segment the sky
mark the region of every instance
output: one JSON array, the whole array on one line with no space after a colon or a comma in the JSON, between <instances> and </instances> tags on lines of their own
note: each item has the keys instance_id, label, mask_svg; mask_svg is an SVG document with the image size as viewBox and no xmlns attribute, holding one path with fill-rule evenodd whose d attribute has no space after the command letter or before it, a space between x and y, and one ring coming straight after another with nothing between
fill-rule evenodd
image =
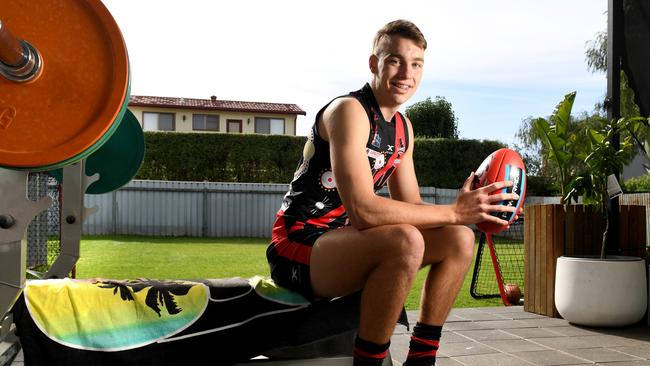
<instances>
[{"instance_id":1,"label":"sky","mask_svg":"<svg viewBox=\"0 0 650 366\"><path fill-rule=\"evenodd\" d=\"M371 78L368 61L375 32L389 21L400 18L411 20L421 29L428 41L423 78L418 91L401 109L427 98L443 97L450 103L457 118L460 138L498 140L510 145L516 141L515 134L526 117L547 117L567 92L577 91L573 113L590 112L606 93L606 76L587 71L585 56L586 44L607 27L607 0L403 0L399 1L333 0L323 1L295 0L182 0L102 0L120 27L127 46L131 70L131 94L209 99L212 94L223 100L232 100L296 104L308 113L298 118L297 135L306 135L319 109L333 98L359 88Z\"/></svg>"}]
</instances>

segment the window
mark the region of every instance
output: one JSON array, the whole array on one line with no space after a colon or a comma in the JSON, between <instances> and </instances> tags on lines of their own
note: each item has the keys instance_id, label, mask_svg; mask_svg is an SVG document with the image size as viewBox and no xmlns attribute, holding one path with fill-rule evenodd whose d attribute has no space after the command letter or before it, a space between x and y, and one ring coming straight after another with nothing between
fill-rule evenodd
<instances>
[{"instance_id":1,"label":"window","mask_svg":"<svg viewBox=\"0 0 650 366\"><path fill-rule=\"evenodd\" d=\"M175 131L175 114L171 113L166 113L144 112L143 115L143 130L148 131Z\"/></svg>"},{"instance_id":2,"label":"window","mask_svg":"<svg viewBox=\"0 0 650 366\"><path fill-rule=\"evenodd\" d=\"M202 131L219 131L219 116L217 115L193 114L192 121L192 129Z\"/></svg>"},{"instance_id":3,"label":"window","mask_svg":"<svg viewBox=\"0 0 650 366\"><path fill-rule=\"evenodd\" d=\"M227 120L227 132L237 133L241 133L242 131L242 120L229 120L231 119Z\"/></svg>"},{"instance_id":4,"label":"window","mask_svg":"<svg viewBox=\"0 0 650 366\"><path fill-rule=\"evenodd\" d=\"M284 119L263 118L259 118L255 117L255 133L266 134L278 134L282 135L285 133L284 124Z\"/></svg>"}]
</instances>

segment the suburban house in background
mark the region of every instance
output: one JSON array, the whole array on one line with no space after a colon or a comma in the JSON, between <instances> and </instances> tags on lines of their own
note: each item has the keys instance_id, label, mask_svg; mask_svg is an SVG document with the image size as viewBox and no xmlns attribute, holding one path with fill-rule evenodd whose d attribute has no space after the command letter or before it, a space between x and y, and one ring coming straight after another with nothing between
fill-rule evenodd
<instances>
[{"instance_id":1,"label":"suburban house in background","mask_svg":"<svg viewBox=\"0 0 650 366\"><path fill-rule=\"evenodd\" d=\"M305 116L306 112L294 104L269 103L220 100L214 95L209 99L199 99L171 97L143 96L131 95L128 108L136 117L145 131L207 132L295 135L298 114Z\"/></svg>"}]
</instances>

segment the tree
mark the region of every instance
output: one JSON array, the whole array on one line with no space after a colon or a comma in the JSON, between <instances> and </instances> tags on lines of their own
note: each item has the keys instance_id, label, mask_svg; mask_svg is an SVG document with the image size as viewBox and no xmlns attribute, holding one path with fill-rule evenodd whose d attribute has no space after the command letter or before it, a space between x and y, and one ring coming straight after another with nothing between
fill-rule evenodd
<instances>
[{"instance_id":1,"label":"tree","mask_svg":"<svg viewBox=\"0 0 650 366\"><path fill-rule=\"evenodd\" d=\"M539 132L534 126L535 122L542 119L552 122L554 115L546 118L532 117L525 118L515 136L518 142L514 144L514 149L519 152L527 168L527 175L538 177L553 187L555 191L561 192L562 174L554 163L545 158L549 156L548 148L542 141L542 137ZM585 151L589 145L589 137L584 131L588 129L600 129L606 122L606 118L596 110L593 114L583 112L577 116L569 116L566 122L565 140L571 145L571 155L566 163L566 174L572 176L584 169L584 164L576 152Z\"/></svg>"},{"instance_id":2,"label":"tree","mask_svg":"<svg viewBox=\"0 0 650 366\"><path fill-rule=\"evenodd\" d=\"M585 53L585 61L587 62L588 70L594 73L600 72L607 73L607 31L597 32L595 40L587 42L587 49ZM621 117L635 117L640 116L640 111L634 100L634 92L629 85L627 76L623 70L621 70L620 81L621 97L620 95L621 102L620 109L621 113ZM605 110L604 103L598 103L596 108L604 112Z\"/></svg>"},{"instance_id":3,"label":"tree","mask_svg":"<svg viewBox=\"0 0 650 366\"><path fill-rule=\"evenodd\" d=\"M430 97L423 101L414 104L406 108L406 115L411 121L415 136L424 137L458 139L457 119L452 109L452 105L442 97L437 96L433 102Z\"/></svg>"},{"instance_id":4,"label":"tree","mask_svg":"<svg viewBox=\"0 0 650 366\"><path fill-rule=\"evenodd\" d=\"M593 73L600 72L607 73L607 32L603 31L596 34L596 39L586 43L588 46L585 57L589 70ZM630 87L626 73L622 69L620 72L620 116L629 118L641 116L640 111L634 100L635 96L633 89ZM642 126L635 131L634 138L640 146L639 150L645 150L646 158L650 159L650 129L646 127ZM606 111L605 102L596 104L596 110ZM645 165L646 172L650 173L650 167Z\"/></svg>"},{"instance_id":5,"label":"tree","mask_svg":"<svg viewBox=\"0 0 650 366\"><path fill-rule=\"evenodd\" d=\"M514 144L514 148L518 150L528 168L529 175L543 177L547 181L556 184L559 180L559 171L542 158L548 155L546 148L541 142L541 137L533 126L534 121L538 118L529 117L524 120L515 136L518 142ZM596 104L594 111L590 113L584 112L577 117L571 116L568 133L575 141L571 141L578 150L582 150L589 145L588 136L583 132L589 129L600 129L606 124L604 101L603 97L603 102ZM599 72L607 73L607 33L603 31L596 34L595 39L587 42L587 48L585 52L585 59L588 70L594 73ZM626 117L640 116L639 110L634 101L634 92L629 86L625 73L621 70L621 116ZM634 133L647 146L650 135L644 129L640 129ZM569 163L570 172L574 173L581 169L583 162L574 157L573 162ZM646 152L650 150L646 146Z\"/></svg>"}]
</instances>

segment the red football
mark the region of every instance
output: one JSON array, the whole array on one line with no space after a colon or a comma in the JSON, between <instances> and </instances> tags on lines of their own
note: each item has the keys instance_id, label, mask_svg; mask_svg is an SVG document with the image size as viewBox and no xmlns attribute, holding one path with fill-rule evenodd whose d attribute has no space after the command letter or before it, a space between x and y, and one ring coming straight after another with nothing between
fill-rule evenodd
<instances>
[{"instance_id":1,"label":"red football","mask_svg":"<svg viewBox=\"0 0 650 366\"><path fill-rule=\"evenodd\" d=\"M524 164L519 154L511 149L506 148L502 148L489 155L480 165L475 174L474 189L488 185L495 182L504 181L514 181L514 186L505 188L501 191L495 191L490 194L507 193L515 193L519 195L519 200L514 200L502 201L500 204L508 206L514 206L518 209L524 203L526 188L526 172ZM488 233L497 233L508 227L488 222L481 222L476 225L482 231ZM491 214L512 223L516 214L507 212L494 212Z\"/></svg>"}]
</instances>

